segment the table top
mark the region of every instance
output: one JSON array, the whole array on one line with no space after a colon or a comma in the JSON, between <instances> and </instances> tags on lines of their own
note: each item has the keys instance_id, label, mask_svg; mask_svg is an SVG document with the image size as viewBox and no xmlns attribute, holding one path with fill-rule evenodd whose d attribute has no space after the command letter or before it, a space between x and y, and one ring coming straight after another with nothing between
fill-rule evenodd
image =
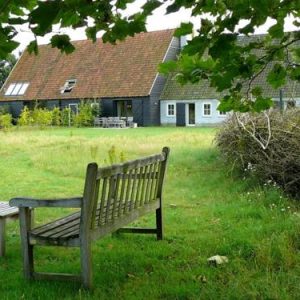
<instances>
[{"instance_id":1,"label":"table top","mask_svg":"<svg viewBox=\"0 0 300 300\"><path fill-rule=\"evenodd\" d=\"M15 215L17 215L19 213L19 209L16 207L10 207L8 202L0 202L0 218L9 217Z\"/></svg>"}]
</instances>

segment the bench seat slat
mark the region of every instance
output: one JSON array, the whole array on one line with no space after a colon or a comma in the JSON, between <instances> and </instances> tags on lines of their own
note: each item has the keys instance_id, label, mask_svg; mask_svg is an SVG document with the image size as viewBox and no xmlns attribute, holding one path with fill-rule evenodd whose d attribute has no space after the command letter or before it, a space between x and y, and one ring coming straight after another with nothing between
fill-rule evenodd
<instances>
[{"instance_id":1,"label":"bench seat slat","mask_svg":"<svg viewBox=\"0 0 300 300\"><path fill-rule=\"evenodd\" d=\"M30 233L31 239L44 240L50 240L54 241L74 239L75 238L79 238L80 213L75 213L64 218L59 219L47 224L34 229ZM97 216L96 221L99 225L98 229L99 228L113 223L118 218L117 211L115 212L114 217L111 213L111 218L107 219L105 218L107 209L106 205L103 209L102 214ZM126 203L126 207L130 207L132 200ZM109 206L109 210L112 214L113 210L113 205ZM125 203L121 204L123 210L125 207ZM97 211L101 210L99 207Z\"/></svg>"}]
</instances>

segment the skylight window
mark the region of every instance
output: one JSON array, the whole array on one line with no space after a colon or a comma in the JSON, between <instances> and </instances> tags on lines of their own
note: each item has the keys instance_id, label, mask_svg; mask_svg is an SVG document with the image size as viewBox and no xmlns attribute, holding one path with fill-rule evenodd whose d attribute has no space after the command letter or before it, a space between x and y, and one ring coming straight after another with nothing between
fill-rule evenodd
<instances>
[{"instance_id":1,"label":"skylight window","mask_svg":"<svg viewBox=\"0 0 300 300\"><path fill-rule=\"evenodd\" d=\"M5 93L5 96L15 96L24 95L29 85L29 83L17 82L18 83L14 83L10 84L8 88Z\"/></svg>"},{"instance_id":2,"label":"skylight window","mask_svg":"<svg viewBox=\"0 0 300 300\"><path fill-rule=\"evenodd\" d=\"M62 87L61 91L62 95L64 93L70 93L75 86L76 84L76 79L69 79L69 81L68 79L63 87Z\"/></svg>"}]
</instances>

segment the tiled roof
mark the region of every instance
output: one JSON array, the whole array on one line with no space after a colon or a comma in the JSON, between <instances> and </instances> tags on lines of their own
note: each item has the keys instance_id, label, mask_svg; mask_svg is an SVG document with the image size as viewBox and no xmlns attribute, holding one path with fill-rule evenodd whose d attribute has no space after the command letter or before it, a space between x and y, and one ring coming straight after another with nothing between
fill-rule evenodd
<instances>
[{"instance_id":1,"label":"tiled roof","mask_svg":"<svg viewBox=\"0 0 300 300\"><path fill-rule=\"evenodd\" d=\"M17 99L22 100L51 99L110 97L123 97L144 96L148 95L156 75L158 63L162 62L173 36L174 30L162 30L151 32L138 34L114 45L108 43L104 44L100 39L94 43L89 40L73 41L76 49L72 54L66 55L48 45L43 45L39 47L39 54L36 56L25 51L18 62L5 85L0 92L0 100L4 101ZM12 82L29 82L30 84L26 92L23 96L4 96L5 91ZM68 79L77 79L76 85L70 93L61 94L60 89Z\"/></svg>"},{"instance_id":2,"label":"tiled roof","mask_svg":"<svg viewBox=\"0 0 300 300\"><path fill-rule=\"evenodd\" d=\"M226 92L221 93L216 91L215 88L211 87L208 80L203 80L199 83L182 85L178 84L173 73L168 78L162 94L161 96L161 100L185 100L208 99L218 99L222 97ZM262 88L263 96L274 98L279 98L279 90L282 89L284 98L300 98L300 83L295 81L288 81L284 86L279 89L275 89L267 83L266 79L268 72L272 69L272 64L269 64L265 71L260 74L253 82L252 87L258 86ZM250 37L242 36L239 37L239 42L245 44L251 41L264 38L265 35L255 35Z\"/></svg>"}]
</instances>

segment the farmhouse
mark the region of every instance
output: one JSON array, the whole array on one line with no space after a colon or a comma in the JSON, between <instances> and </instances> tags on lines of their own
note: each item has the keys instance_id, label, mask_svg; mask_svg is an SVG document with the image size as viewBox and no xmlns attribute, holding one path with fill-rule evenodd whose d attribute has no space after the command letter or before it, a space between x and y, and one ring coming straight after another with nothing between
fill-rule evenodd
<instances>
[{"instance_id":1,"label":"farmhouse","mask_svg":"<svg viewBox=\"0 0 300 300\"><path fill-rule=\"evenodd\" d=\"M160 98L160 116L161 124L171 124L179 126L210 125L221 123L226 119L226 113L219 112L217 109L219 102L218 100L223 96L213 88L207 80L203 80L197 84L187 84L183 86L177 83L174 73L168 77L166 84ZM296 81L287 80L286 85L279 89L272 88L266 81L267 75L273 65L271 62L264 71L253 80L253 87L257 86L261 88L263 96L272 98L276 104L279 104L280 96L283 101L285 107L290 106L300 106L300 83ZM238 42L242 44L247 44L251 41L259 39L263 39L266 35L254 35L250 37L244 36L238 36Z\"/></svg>"},{"instance_id":2,"label":"farmhouse","mask_svg":"<svg viewBox=\"0 0 300 300\"><path fill-rule=\"evenodd\" d=\"M219 111L217 109L221 95L218 91L217 93L214 88L210 87L209 82L205 80L197 84L189 84L182 86L178 84L174 76L170 76L167 80L163 91L160 98L160 114L161 124L171 124L179 126L210 125L221 123L226 119L227 114ZM279 106L280 94L281 92L283 101L285 108L289 105L294 106L300 106L300 84L295 81L289 81L282 89L273 89L266 81L265 73L254 81L254 86L260 86L263 92L263 96L271 97Z\"/></svg>"},{"instance_id":3,"label":"farmhouse","mask_svg":"<svg viewBox=\"0 0 300 300\"><path fill-rule=\"evenodd\" d=\"M107 116L133 117L133 121L143 126L160 124L159 99L166 80L165 78L158 74L157 69L159 63L176 58L179 51L180 43L179 39L173 36L175 30L163 30L138 34L114 45L104 43L99 39L94 44L91 40L74 41L76 49L71 55L66 55L48 45L39 46L39 52L37 56L24 51L21 57L0 91L0 105L7 105L14 117L19 115L24 106L33 107L37 100L41 106L52 108L56 106L61 108L68 107L75 109L80 101L86 99L93 99L96 103L101 101L102 115Z\"/></svg>"}]
</instances>

